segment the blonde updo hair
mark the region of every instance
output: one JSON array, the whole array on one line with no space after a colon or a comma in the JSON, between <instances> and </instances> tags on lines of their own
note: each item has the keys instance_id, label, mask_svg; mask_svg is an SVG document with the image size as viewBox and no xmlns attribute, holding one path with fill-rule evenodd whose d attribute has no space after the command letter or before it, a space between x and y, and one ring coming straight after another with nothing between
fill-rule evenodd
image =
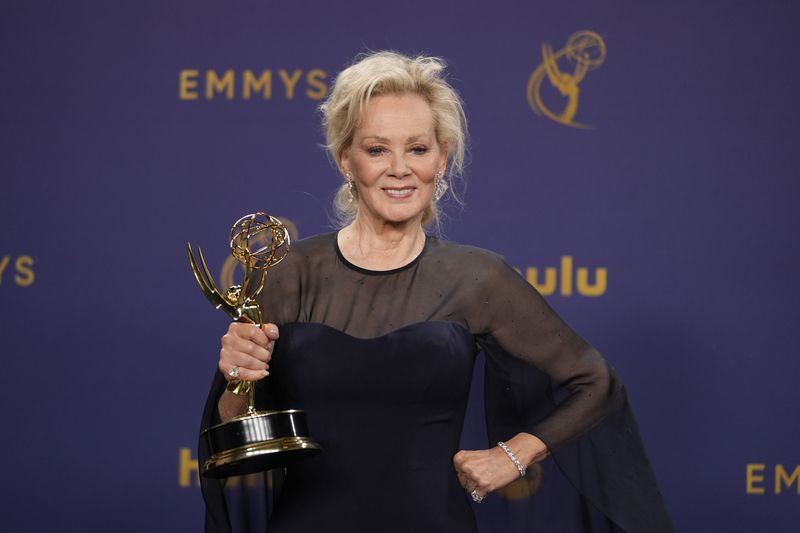
<instances>
[{"instance_id":1,"label":"blonde updo hair","mask_svg":"<svg viewBox=\"0 0 800 533\"><path fill-rule=\"evenodd\" d=\"M390 50L359 55L352 65L340 72L335 81L329 96L320 106L323 117L322 121L326 134L326 148L331 158L342 173L341 154L350 147L361 115L372 97L382 95L419 95L427 101L432 111L437 142L448 154L447 175L442 177L449 186L448 193L460 204L460 200L454 190L453 177L461 177L465 162L467 130L465 114L460 96L444 78L445 62L441 58L420 56L412 58ZM334 209L340 225L345 226L354 220L358 209L358 195L354 192L352 202L346 181L339 187L334 200ZM439 212L433 199L423 214L423 224L439 225Z\"/></svg>"}]
</instances>

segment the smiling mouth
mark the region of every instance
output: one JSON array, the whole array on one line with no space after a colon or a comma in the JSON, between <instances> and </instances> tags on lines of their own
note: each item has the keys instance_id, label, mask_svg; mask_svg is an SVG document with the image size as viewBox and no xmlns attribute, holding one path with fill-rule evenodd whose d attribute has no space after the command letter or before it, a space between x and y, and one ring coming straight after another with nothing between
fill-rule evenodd
<instances>
[{"instance_id":1,"label":"smiling mouth","mask_svg":"<svg viewBox=\"0 0 800 533\"><path fill-rule=\"evenodd\" d=\"M413 187L407 187L405 188L383 188L382 190L389 196L393 198L400 198L400 199L409 197L413 194L416 189Z\"/></svg>"}]
</instances>

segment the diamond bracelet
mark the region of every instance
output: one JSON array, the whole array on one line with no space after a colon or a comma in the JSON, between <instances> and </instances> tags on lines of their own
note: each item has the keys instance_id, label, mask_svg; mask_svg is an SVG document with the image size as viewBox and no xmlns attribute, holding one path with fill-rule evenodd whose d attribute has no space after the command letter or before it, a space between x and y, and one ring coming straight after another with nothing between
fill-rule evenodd
<instances>
[{"instance_id":1,"label":"diamond bracelet","mask_svg":"<svg viewBox=\"0 0 800 533\"><path fill-rule=\"evenodd\" d=\"M520 477L524 477L526 474L526 469L517 458L514 454L504 442L500 440L497 444L507 455L514 464L520 473Z\"/></svg>"}]
</instances>

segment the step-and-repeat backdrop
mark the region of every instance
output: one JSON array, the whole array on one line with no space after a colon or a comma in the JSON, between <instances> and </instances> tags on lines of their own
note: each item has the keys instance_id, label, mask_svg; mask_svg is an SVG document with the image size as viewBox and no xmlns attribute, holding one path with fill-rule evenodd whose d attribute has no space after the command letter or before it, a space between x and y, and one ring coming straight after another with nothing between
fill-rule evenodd
<instances>
[{"instance_id":1,"label":"step-and-repeat backdrop","mask_svg":"<svg viewBox=\"0 0 800 533\"><path fill-rule=\"evenodd\" d=\"M0 347L3 369L3 509L0 526L5 531L198 531L204 514L198 486L196 442L200 412L215 366L227 318L207 305L186 263L185 242L200 244L217 279L231 275L227 229L242 214L264 210L290 221L300 237L332 230L331 197L341 179L320 147L323 140L317 109L336 75L359 51L388 49L446 57L451 81L465 99L471 134L471 158L466 177L465 207L449 209L444 237L501 252L573 327L603 352L624 377L664 496L680 531L790 532L800 529L798 269L798 73L796 68L798 8L789 1L699 2L331 2L53 2L13 0L0 5ZM491 497L478 510L485 529L492 532L491 509L525 504L548 479L546 467L524 485ZM483 446L480 399L474 397L463 439L466 447ZM243 490L264 491L257 478L231 482Z\"/></svg>"}]
</instances>

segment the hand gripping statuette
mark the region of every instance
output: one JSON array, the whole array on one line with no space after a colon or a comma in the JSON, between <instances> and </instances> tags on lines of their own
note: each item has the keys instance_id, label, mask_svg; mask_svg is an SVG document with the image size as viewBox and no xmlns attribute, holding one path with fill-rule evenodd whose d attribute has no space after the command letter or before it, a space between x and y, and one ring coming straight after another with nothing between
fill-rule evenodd
<instances>
[{"instance_id":1,"label":"hand gripping statuette","mask_svg":"<svg viewBox=\"0 0 800 533\"><path fill-rule=\"evenodd\" d=\"M248 396L248 405L246 413L221 424L205 429L200 436L209 444L210 458L201 466L203 476L219 478L247 474L284 466L289 463L319 453L321 447L309 437L304 412L296 409L260 412L255 409L255 387L253 382L233 380L229 384L227 389L235 394ZM242 264L244 272L243 284L230 287L224 294L218 289L204 259L201 249L198 247L199 264L195 258L190 244L187 244L188 259L196 280L207 298L215 308L223 310L234 320L261 326L264 322L257 298L264 286L268 269L280 262L289 252L290 238L285 226L276 218L261 212L244 216L233 225L230 234L231 254Z\"/></svg>"}]
</instances>

